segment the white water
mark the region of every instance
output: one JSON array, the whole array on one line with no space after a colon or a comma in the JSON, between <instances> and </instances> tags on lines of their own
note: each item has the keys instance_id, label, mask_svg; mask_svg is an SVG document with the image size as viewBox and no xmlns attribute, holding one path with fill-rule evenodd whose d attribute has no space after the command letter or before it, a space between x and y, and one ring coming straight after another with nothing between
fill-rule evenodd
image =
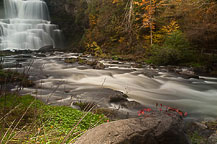
<instances>
[{"instance_id":1,"label":"white water","mask_svg":"<svg viewBox=\"0 0 217 144\"><path fill-rule=\"evenodd\" d=\"M58 48L61 47L62 43L61 35L61 31L59 30L57 25L51 24L50 19L49 12L46 3L42 0L4 0L5 19L0 19L0 50L37 50L45 46L53 45L54 48Z\"/></svg>"},{"instance_id":2,"label":"white water","mask_svg":"<svg viewBox=\"0 0 217 144\"><path fill-rule=\"evenodd\" d=\"M86 90L103 87L124 92L128 95L130 99L136 100L147 107L155 107L156 102L157 103L177 108L186 112L188 112L188 118L204 119L217 118L217 79L210 77L200 77L200 79L185 79L171 73L158 71L157 69L152 72L156 72L160 75L152 77L148 77L144 74L150 69L146 68L133 68L130 63L116 64L112 64L104 60L104 64L108 67L104 70L97 70L82 66L64 63L63 59L67 57L73 57L71 53L64 54L60 54L55 56L51 56L41 59L42 58L36 60L30 72L32 77L38 77L37 86L37 96L45 99L61 83L63 83L52 96L53 99L51 103L56 104L62 103L62 101L69 101L69 99L77 96L81 98L90 95L90 97L95 95ZM33 95L36 90L33 88L25 88L24 90L25 94L29 93ZM68 92L64 93L65 88ZM98 91L94 92L97 96Z\"/></svg>"}]
</instances>

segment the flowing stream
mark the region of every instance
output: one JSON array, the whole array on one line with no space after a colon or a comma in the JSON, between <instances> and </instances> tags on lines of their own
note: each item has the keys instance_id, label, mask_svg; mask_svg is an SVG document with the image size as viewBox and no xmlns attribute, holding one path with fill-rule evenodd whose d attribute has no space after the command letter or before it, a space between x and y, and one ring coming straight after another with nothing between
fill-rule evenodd
<instances>
[{"instance_id":1,"label":"flowing stream","mask_svg":"<svg viewBox=\"0 0 217 144\"><path fill-rule=\"evenodd\" d=\"M102 61L106 66L106 70L99 70L93 69L87 66L83 66L76 64L68 64L64 63L64 58L73 57L74 54L57 53L55 56L47 56L43 58L34 58L34 64L31 66L30 73L31 78L36 82L37 86L33 88L25 88L22 93L28 93L35 94L39 97L43 98L47 100L50 99L55 104L64 103L73 99L73 97L82 98L82 97L89 98L93 97L104 91L101 87L108 88L115 90L121 91L129 96L129 100L134 100L148 107L154 107L155 103L162 103L162 104L180 109L189 113L189 117L194 118L217 118L217 78L205 77L200 77L200 79L185 79L164 70L154 69L154 70L145 65L143 68L136 68L132 67L132 63L126 63L107 61ZM59 30L57 25L51 24L48 9L46 3L42 0L4 0L5 19L0 19L0 50L37 50L45 46L61 47L61 31ZM5 57L4 61L7 65L17 63L18 59L12 56L13 57ZM21 71L29 65L31 59L28 58L27 62L22 62L23 68L15 68ZM158 73L153 77L148 77L146 73Z\"/></svg>"},{"instance_id":2,"label":"flowing stream","mask_svg":"<svg viewBox=\"0 0 217 144\"><path fill-rule=\"evenodd\" d=\"M62 43L62 38L61 31L59 30L57 25L51 24L50 19L49 12L46 3L42 0L4 0L5 19L0 19L0 50L37 50L45 46L49 46L51 45L55 48L61 47Z\"/></svg>"},{"instance_id":3,"label":"flowing stream","mask_svg":"<svg viewBox=\"0 0 217 144\"><path fill-rule=\"evenodd\" d=\"M66 105L72 101L80 99L90 101L96 97L107 95L108 92L100 87L108 88L122 92L128 95L130 101L134 100L148 107L155 107L156 102L157 103L173 107L189 113L188 118L204 119L217 118L217 78L209 77L201 77L198 79L190 78L192 79L185 79L176 74L168 72L164 69L152 69L149 65L144 65L143 68L136 68L132 66L135 64L128 62L116 62L109 60L100 61L105 64L106 68L103 70L92 69L91 67L74 63L75 64L67 64L64 62L64 58L71 57L76 57L71 54L57 53L57 54L43 58L36 58L30 70L31 77L38 85L34 88L25 88L22 93L29 93L33 95L37 92L37 97L41 98L45 100L49 97L51 104L62 104ZM153 77L148 76L147 73L151 74L156 73ZM109 92L111 96L113 94Z\"/></svg>"}]
</instances>

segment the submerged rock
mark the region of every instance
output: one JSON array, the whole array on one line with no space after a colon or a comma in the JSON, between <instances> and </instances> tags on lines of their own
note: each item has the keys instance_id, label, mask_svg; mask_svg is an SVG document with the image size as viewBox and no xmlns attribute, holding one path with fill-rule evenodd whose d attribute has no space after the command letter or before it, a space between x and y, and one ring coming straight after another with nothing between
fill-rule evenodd
<instances>
[{"instance_id":1,"label":"submerged rock","mask_svg":"<svg viewBox=\"0 0 217 144\"><path fill-rule=\"evenodd\" d=\"M199 76L194 73L195 72L189 71L184 71L177 73L181 75L180 76L186 79L195 78L195 79L199 79Z\"/></svg>"},{"instance_id":2,"label":"submerged rock","mask_svg":"<svg viewBox=\"0 0 217 144\"><path fill-rule=\"evenodd\" d=\"M104 124L89 130L76 141L75 144L189 144L188 138L186 136L183 130L183 122L181 118L177 115L171 116L166 115L168 114L152 114L148 117L136 118L134 118L123 120L116 121Z\"/></svg>"},{"instance_id":3,"label":"submerged rock","mask_svg":"<svg viewBox=\"0 0 217 144\"><path fill-rule=\"evenodd\" d=\"M48 52L52 52L54 49L52 45L47 45L49 46L45 46L39 49L38 52L42 52L43 53Z\"/></svg>"}]
</instances>

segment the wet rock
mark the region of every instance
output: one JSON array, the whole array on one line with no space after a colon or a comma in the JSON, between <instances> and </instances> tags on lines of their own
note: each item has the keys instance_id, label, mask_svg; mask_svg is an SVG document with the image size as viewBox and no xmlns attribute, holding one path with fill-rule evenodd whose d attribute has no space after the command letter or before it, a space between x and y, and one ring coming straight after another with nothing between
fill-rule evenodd
<instances>
[{"instance_id":1,"label":"wet rock","mask_svg":"<svg viewBox=\"0 0 217 144\"><path fill-rule=\"evenodd\" d=\"M66 46L70 46L70 50L72 50L75 52L79 52L84 51L84 48L75 46L73 45L72 47L72 41L74 45L75 40L77 40L79 41L82 37L85 31L85 30L88 26L88 20L89 22L88 15L84 13L87 9L88 4L86 3L89 1L71 0L45 0L45 1L47 4L49 9L52 22L60 26L64 36L64 41ZM76 38L75 36L76 33Z\"/></svg>"},{"instance_id":2,"label":"wet rock","mask_svg":"<svg viewBox=\"0 0 217 144\"><path fill-rule=\"evenodd\" d=\"M213 134L208 138L208 144L217 144L217 133Z\"/></svg>"},{"instance_id":3,"label":"wet rock","mask_svg":"<svg viewBox=\"0 0 217 144\"><path fill-rule=\"evenodd\" d=\"M41 53L36 53L35 56L38 57L46 57L46 55Z\"/></svg>"},{"instance_id":4,"label":"wet rock","mask_svg":"<svg viewBox=\"0 0 217 144\"><path fill-rule=\"evenodd\" d=\"M105 65L96 60L92 61L86 60L87 59L83 59L79 57L77 58L67 58L64 60L66 64L67 63L73 63L71 64L76 63L78 63L80 65L86 65L90 66L94 69L105 69Z\"/></svg>"},{"instance_id":5,"label":"wet rock","mask_svg":"<svg viewBox=\"0 0 217 144\"><path fill-rule=\"evenodd\" d=\"M46 53L47 52L52 52L54 49L52 45L47 45L49 46L45 46L39 49L38 52Z\"/></svg>"},{"instance_id":6,"label":"wet rock","mask_svg":"<svg viewBox=\"0 0 217 144\"><path fill-rule=\"evenodd\" d=\"M110 98L109 102L112 103L117 103L129 101L127 100L127 96L122 93L118 93L115 95L110 96Z\"/></svg>"},{"instance_id":7,"label":"wet rock","mask_svg":"<svg viewBox=\"0 0 217 144\"><path fill-rule=\"evenodd\" d=\"M131 66L135 68L141 68L145 67L141 64L136 63L131 65Z\"/></svg>"},{"instance_id":8,"label":"wet rock","mask_svg":"<svg viewBox=\"0 0 217 144\"><path fill-rule=\"evenodd\" d=\"M193 71L198 74L202 74L207 73L207 69L204 67L195 67L194 66Z\"/></svg>"},{"instance_id":9,"label":"wet rock","mask_svg":"<svg viewBox=\"0 0 217 144\"><path fill-rule=\"evenodd\" d=\"M13 57L17 59L20 58L21 59L25 59L32 58L32 55L28 54L20 54Z\"/></svg>"},{"instance_id":10,"label":"wet rock","mask_svg":"<svg viewBox=\"0 0 217 144\"><path fill-rule=\"evenodd\" d=\"M116 121L104 124L103 124L88 131L78 139L75 143L76 144L189 144L189 142L183 130L183 122L180 117L176 115L173 117L169 116L165 114L155 115L157 114L153 114L148 117L139 118L135 118L123 120Z\"/></svg>"},{"instance_id":11,"label":"wet rock","mask_svg":"<svg viewBox=\"0 0 217 144\"><path fill-rule=\"evenodd\" d=\"M212 133L213 132L209 130L206 124L199 122L193 121L187 124L188 125L187 128L186 128L189 133L195 133L195 132L202 137L209 137Z\"/></svg>"},{"instance_id":12,"label":"wet rock","mask_svg":"<svg viewBox=\"0 0 217 144\"><path fill-rule=\"evenodd\" d=\"M18 62L25 62L29 59L22 58L20 58L15 60Z\"/></svg>"},{"instance_id":13,"label":"wet rock","mask_svg":"<svg viewBox=\"0 0 217 144\"><path fill-rule=\"evenodd\" d=\"M144 108L144 105L141 104L135 101L124 101L126 102L121 102L120 105L125 108L130 109L140 110Z\"/></svg>"},{"instance_id":14,"label":"wet rock","mask_svg":"<svg viewBox=\"0 0 217 144\"><path fill-rule=\"evenodd\" d=\"M105 69L105 65L99 62L97 62L96 65L93 66L93 69Z\"/></svg>"},{"instance_id":15,"label":"wet rock","mask_svg":"<svg viewBox=\"0 0 217 144\"><path fill-rule=\"evenodd\" d=\"M30 54L34 51L28 50L15 50L14 53L19 54Z\"/></svg>"},{"instance_id":16,"label":"wet rock","mask_svg":"<svg viewBox=\"0 0 217 144\"><path fill-rule=\"evenodd\" d=\"M189 71L184 71L177 73L181 75L180 76L186 79L195 78L195 79L199 79L199 76L194 73L195 72Z\"/></svg>"},{"instance_id":17,"label":"wet rock","mask_svg":"<svg viewBox=\"0 0 217 144\"><path fill-rule=\"evenodd\" d=\"M116 61L110 61L109 64L120 64L122 62Z\"/></svg>"},{"instance_id":18,"label":"wet rock","mask_svg":"<svg viewBox=\"0 0 217 144\"><path fill-rule=\"evenodd\" d=\"M144 71L142 72L134 73L137 74L144 74L142 75L146 76L150 78L154 78L155 76L159 76L158 72L154 70L148 69L144 69Z\"/></svg>"},{"instance_id":19,"label":"wet rock","mask_svg":"<svg viewBox=\"0 0 217 144\"><path fill-rule=\"evenodd\" d=\"M207 144L217 144L217 126L217 121L201 121L203 122L197 121L193 121L189 122L186 122L185 126L185 130L190 138L191 138L192 143Z\"/></svg>"}]
</instances>

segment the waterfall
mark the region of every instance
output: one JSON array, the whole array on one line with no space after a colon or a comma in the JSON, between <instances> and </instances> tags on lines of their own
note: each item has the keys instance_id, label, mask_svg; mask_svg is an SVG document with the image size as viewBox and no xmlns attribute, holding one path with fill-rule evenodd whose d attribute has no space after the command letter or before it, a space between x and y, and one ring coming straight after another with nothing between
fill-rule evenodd
<instances>
[{"instance_id":1,"label":"waterfall","mask_svg":"<svg viewBox=\"0 0 217 144\"><path fill-rule=\"evenodd\" d=\"M51 45L55 48L61 47L62 42L62 38L61 31L59 30L57 25L51 24L50 19L48 8L46 4L43 0L4 0L5 19L0 19L0 50L37 50L42 47Z\"/></svg>"}]
</instances>

